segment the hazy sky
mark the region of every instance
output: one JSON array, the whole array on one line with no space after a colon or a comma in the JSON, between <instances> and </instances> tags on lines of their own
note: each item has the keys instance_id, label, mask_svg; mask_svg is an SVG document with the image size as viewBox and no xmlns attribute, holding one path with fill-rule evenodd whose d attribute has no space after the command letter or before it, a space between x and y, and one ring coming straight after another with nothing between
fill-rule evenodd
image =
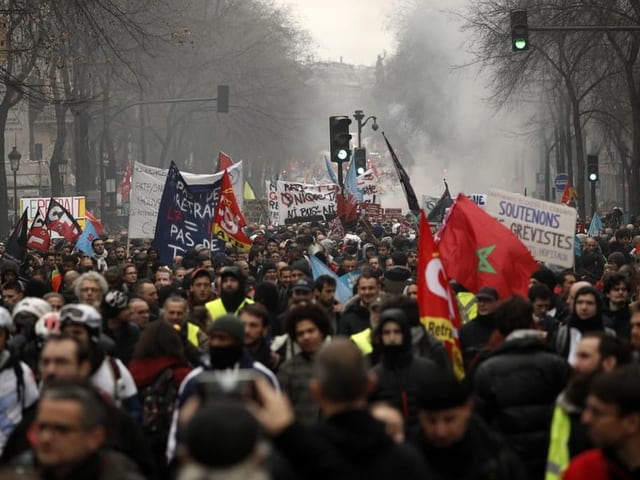
<instances>
[{"instance_id":1,"label":"hazy sky","mask_svg":"<svg viewBox=\"0 0 640 480\"><path fill-rule=\"evenodd\" d=\"M397 0L276 0L277 3L290 6L294 15L301 27L310 33L317 47L316 53L320 61L339 61L341 56L345 63L368 65L375 64L377 54L386 50L390 52L393 50L393 37L389 32L385 23L393 12Z\"/></svg>"},{"instance_id":2,"label":"hazy sky","mask_svg":"<svg viewBox=\"0 0 640 480\"><path fill-rule=\"evenodd\" d=\"M454 69L455 65L467 64L471 58L465 47L465 34L461 32L459 18L451 14L451 10L462 11L470 0L429 0L429 8L423 8L424 25L433 39L433 50L441 52L434 65L434 75L441 77L436 80L447 87L445 91L450 104L447 116L455 127L451 132L447 148L436 151L428 144L412 145L412 152L418 163L409 169L419 193L439 195L442 189L441 178L446 175L452 192L482 193L492 186L521 192L528 183L530 192L537 165L535 149L521 134L522 127L513 119L513 112L505 111L496 114L485 100L490 94L486 75L479 75L476 68ZM388 25L396 10L412 0L274 0L279 4L289 6L300 27L310 33L316 46L315 55L320 60L339 61L341 56L346 64L375 65L377 55L385 50L391 55L396 47ZM398 202L405 203L401 197Z\"/></svg>"}]
</instances>

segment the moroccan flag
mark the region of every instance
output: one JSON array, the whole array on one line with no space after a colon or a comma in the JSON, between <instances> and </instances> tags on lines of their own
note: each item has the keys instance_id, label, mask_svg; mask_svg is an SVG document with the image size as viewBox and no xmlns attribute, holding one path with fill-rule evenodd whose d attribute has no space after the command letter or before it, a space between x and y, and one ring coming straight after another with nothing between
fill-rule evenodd
<instances>
[{"instance_id":1,"label":"moroccan flag","mask_svg":"<svg viewBox=\"0 0 640 480\"><path fill-rule=\"evenodd\" d=\"M45 217L45 223L50 230L55 232L66 240L72 243L75 243L82 233L82 229L70 212L62 205L53 198L51 198L46 216Z\"/></svg>"},{"instance_id":2,"label":"moroccan flag","mask_svg":"<svg viewBox=\"0 0 640 480\"><path fill-rule=\"evenodd\" d=\"M227 169L233 166L233 162L229 155L221 151L219 151L218 160L218 164L216 172L219 172Z\"/></svg>"},{"instance_id":3,"label":"moroccan flag","mask_svg":"<svg viewBox=\"0 0 640 480\"><path fill-rule=\"evenodd\" d=\"M441 341L449 353L455 374L461 380L465 375L458 333L461 323L456 300L428 223L423 211L421 211L419 229L419 254L417 271L418 303L420 318L425 329Z\"/></svg>"},{"instance_id":4,"label":"moroccan flag","mask_svg":"<svg viewBox=\"0 0 640 480\"><path fill-rule=\"evenodd\" d=\"M235 246L240 252L247 252L251 249L252 242L243 231L242 228L246 226L246 222L238 205L233 189L229 173L225 169L221 182L221 188L220 195L216 209L213 226L213 234Z\"/></svg>"},{"instance_id":5,"label":"moroccan flag","mask_svg":"<svg viewBox=\"0 0 640 480\"><path fill-rule=\"evenodd\" d=\"M444 218L447 209L450 208L453 203L453 200L450 194L447 182L444 181L445 186L445 190L438 201L436 203L433 208L429 213L427 218L429 222L442 222Z\"/></svg>"},{"instance_id":6,"label":"moroccan flag","mask_svg":"<svg viewBox=\"0 0 640 480\"><path fill-rule=\"evenodd\" d=\"M7 242L5 252L3 256L4 259L15 261L18 265L22 265L25 259L27 250L28 222L28 209L25 209L20 219L11 234Z\"/></svg>"},{"instance_id":7,"label":"moroccan flag","mask_svg":"<svg viewBox=\"0 0 640 480\"><path fill-rule=\"evenodd\" d=\"M28 233L27 247L31 249L38 250L44 252L48 250L50 243L50 234L49 230L45 224L45 220L39 208L38 209Z\"/></svg>"},{"instance_id":8,"label":"moroccan flag","mask_svg":"<svg viewBox=\"0 0 640 480\"><path fill-rule=\"evenodd\" d=\"M92 224L98 236L100 236L104 234L104 228L100 220L96 217L87 209L85 209L85 214L86 220Z\"/></svg>"},{"instance_id":9,"label":"moroccan flag","mask_svg":"<svg viewBox=\"0 0 640 480\"><path fill-rule=\"evenodd\" d=\"M409 208L414 215L419 216L420 208L417 198L412 186L408 175L401 164L390 143L384 133L382 133L391 156L399 178L399 180L403 188L408 204Z\"/></svg>"},{"instance_id":10,"label":"moroccan flag","mask_svg":"<svg viewBox=\"0 0 640 480\"><path fill-rule=\"evenodd\" d=\"M460 194L451 208L439 233L439 249L445 269L450 277L470 291L476 293L482 286L490 286L498 291L501 299L517 294L527 298L530 275L537 270L538 266L528 249L512 232L491 216L485 212L464 194Z\"/></svg>"}]
</instances>

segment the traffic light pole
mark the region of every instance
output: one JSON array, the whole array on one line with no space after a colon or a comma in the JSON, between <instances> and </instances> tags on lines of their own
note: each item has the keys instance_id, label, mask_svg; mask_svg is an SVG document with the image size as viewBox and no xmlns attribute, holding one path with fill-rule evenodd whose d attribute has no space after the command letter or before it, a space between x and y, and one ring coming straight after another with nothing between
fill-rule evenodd
<instances>
[{"instance_id":1,"label":"traffic light pole","mask_svg":"<svg viewBox=\"0 0 640 480\"><path fill-rule=\"evenodd\" d=\"M597 210L596 187L597 182L593 181L590 182L590 188L591 204L592 210L591 209L592 216Z\"/></svg>"},{"instance_id":2,"label":"traffic light pole","mask_svg":"<svg viewBox=\"0 0 640 480\"><path fill-rule=\"evenodd\" d=\"M640 25L632 26L634 25L626 26L593 26L586 25L582 26L537 26L539 27L529 26L528 31L539 31L543 32L545 31L552 32L575 31L602 31L606 32L623 31L640 31Z\"/></svg>"}]
</instances>

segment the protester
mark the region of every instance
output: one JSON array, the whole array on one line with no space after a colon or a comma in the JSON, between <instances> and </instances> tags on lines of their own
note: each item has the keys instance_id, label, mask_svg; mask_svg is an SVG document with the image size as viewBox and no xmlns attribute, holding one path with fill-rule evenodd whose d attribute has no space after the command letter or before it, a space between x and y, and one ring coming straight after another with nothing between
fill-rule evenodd
<instances>
[{"instance_id":1,"label":"protester","mask_svg":"<svg viewBox=\"0 0 640 480\"><path fill-rule=\"evenodd\" d=\"M341 478L385 479L389 478L416 479L431 478L426 466L416 450L408 446L396 444L386 432L384 425L373 418L367 409L367 393L375 381L372 374L368 374L364 358L356 346L348 340L339 338L323 347L318 353L314 363L310 388L326 421L314 428L306 428L296 423L293 410L285 396L279 394L262 379L256 381L260 401L251 409L262 427L272 438L277 449L296 469L302 477L312 479Z\"/></svg>"}]
</instances>

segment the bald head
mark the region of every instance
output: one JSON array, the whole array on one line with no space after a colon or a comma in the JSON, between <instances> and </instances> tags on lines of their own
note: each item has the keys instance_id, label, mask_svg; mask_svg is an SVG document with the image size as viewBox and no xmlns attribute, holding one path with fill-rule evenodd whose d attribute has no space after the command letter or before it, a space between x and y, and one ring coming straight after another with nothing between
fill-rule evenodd
<instances>
[{"instance_id":1,"label":"bald head","mask_svg":"<svg viewBox=\"0 0 640 480\"><path fill-rule=\"evenodd\" d=\"M325 397L335 402L352 402L366 398L369 378L365 358L355 344L346 338L336 338L319 351L314 361L313 370L313 377L318 383Z\"/></svg>"},{"instance_id":2,"label":"bald head","mask_svg":"<svg viewBox=\"0 0 640 480\"><path fill-rule=\"evenodd\" d=\"M571 287L567 299L567 303L570 312L573 312L573 307L575 294L582 288L588 286L594 286L590 282L586 281L576 281Z\"/></svg>"}]
</instances>

